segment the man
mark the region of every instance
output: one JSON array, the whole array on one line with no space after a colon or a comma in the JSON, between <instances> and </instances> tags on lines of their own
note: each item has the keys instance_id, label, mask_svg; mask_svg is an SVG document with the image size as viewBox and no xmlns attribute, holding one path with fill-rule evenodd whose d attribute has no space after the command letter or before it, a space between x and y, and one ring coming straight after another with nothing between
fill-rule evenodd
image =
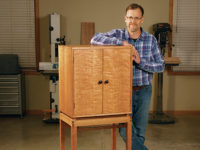
<instances>
[{"instance_id":1,"label":"man","mask_svg":"<svg viewBox=\"0 0 200 150\"><path fill-rule=\"evenodd\" d=\"M132 101L133 99L132 106L132 146L132 150L148 150L144 144L145 138L145 133L146 127L148 120L148 115L150 102L152 91L152 87L151 83L154 72L163 72L165 64L155 37L152 35L144 31L141 27L141 25L144 21L144 10L140 5L136 4L130 4L126 9L126 16L124 17L127 28L125 29L114 29L109 32L105 33L99 33L95 34L91 40L91 44L96 45L131 45L133 50L133 78ZM125 132L125 128L120 128L120 135L126 140Z\"/></svg>"}]
</instances>

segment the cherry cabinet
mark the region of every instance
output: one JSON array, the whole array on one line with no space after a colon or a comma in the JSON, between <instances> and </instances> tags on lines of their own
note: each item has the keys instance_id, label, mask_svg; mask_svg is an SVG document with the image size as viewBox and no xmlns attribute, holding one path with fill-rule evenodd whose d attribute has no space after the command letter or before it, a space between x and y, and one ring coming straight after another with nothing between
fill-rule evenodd
<instances>
[{"instance_id":1,"label":"cherry cabinet","mask_svg":"<svg viewBox=\"0 0 200 150\"><path fill-rule=\"evenodd\" d=\"M131 47L125 46L92 46L59 46L59 101L60 111L64 114L72 118L83 117L101 116L127 114L131 114L132 104L132 52Z\"/></svg>"}]
</instances>

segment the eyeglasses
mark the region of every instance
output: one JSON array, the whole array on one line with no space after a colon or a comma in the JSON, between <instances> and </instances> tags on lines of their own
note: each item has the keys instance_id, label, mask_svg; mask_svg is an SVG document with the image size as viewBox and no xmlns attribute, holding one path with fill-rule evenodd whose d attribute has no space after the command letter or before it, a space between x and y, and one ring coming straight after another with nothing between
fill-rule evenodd
<instances>
[{"instance_id":1,"label":"eyeglasses","mask_svg":"<svg viewBox=\"0 0 200 150\"><path fill-rule=\"evenodd\" d=\"M137 17L135 17L129 16L131 17L126 16L126 18L130 21L134 21L132 20L138 21L142 19L142 16L141 18Z\"/></svg>"}]
</instances>

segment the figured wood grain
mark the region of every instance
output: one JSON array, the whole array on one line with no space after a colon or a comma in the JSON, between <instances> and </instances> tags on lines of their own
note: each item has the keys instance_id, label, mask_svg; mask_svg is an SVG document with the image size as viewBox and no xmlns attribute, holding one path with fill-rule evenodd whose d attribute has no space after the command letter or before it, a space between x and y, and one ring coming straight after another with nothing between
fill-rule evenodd
<instances>
[{"instance_id":1,"label":"figured wood grain","mask_svg":"<svg viewBox=\"0 0 200 150\"><path fill-rule=\"evenodd\" d=\"M79 49L78 50L74 50L74 91L75 115L79 116L90 115L101 114L102 112L102 84L98 84L98 82L102 80L102 50L100 49L89 49L85 50Z\"/></svg>"},{"instance_id":2,"label":"figured wood grain","mask_svg":"<svg viewBox=\"0 0 200 150\"><path fill-rule=\"evenodd\" d=\"M132 69L131 48L123 46L91 46L86 45L82 46L59 46L59 87L60 111L65 114L72 118L115 115L126 114L130 114L132 106ZM108 84L104 84L106 80L108 80ZM99 81L102 81L102 84L99 84Z\"/></svg>"},{"instance_id":3,"label":"figured wood grain","mask_svg":"<svg viewBox=\"0 0 200 150\"><path fill-rule=\"evenodd\" d=\"M63 46L59 46L59 103L60 111L70 116L73 116L74 111L74 107L73 86L73 62L72 53L72 49L71 47Z\"/></svg>"},{"instance_id":4,"label":"figured wood grain","mask_svg":"<svg viewBox=\"0 0 200 150\"><path fill-rule=\"evenodd\" d=\"M120 46L61 46L59 49L59 95L60 117L61 122L60 125L60 147L62 150L65 148L64 141L65 143L64 133L65 133L63 121L71 127L71 149L77 149L77 128L87 126L95 126L99 125L104 126L122 123L125 123L127 128L127 140L126 149L131 150L131 135L132 123L130 114L132 106L132 59L131 53L132 51L130 47ZM116 149L116 135L115 137L116 130L113 126L111 144L112 149ZM97 83L102 80L102 85ZM106 80L110 81L106 84L105 84Z\"/></svg>"},{"instance_id":5,"label":"figured wood grain","mask_svg":"<svg viewBox=\"0 0 200 150\"><path fill-rule=\"evenodd\" d=\"M104 81L108 80L110 82L107 84L104 83L103 90L103 113L114 113L127 112L127 113L131 111L131 102L130 100L132 88L130 87L132 79L131 73L132 71L132 67L130 67L132 63L131 59L131 51L128 49L121 48L116 50L115 48L107 48L109 49L104 49L103 54L103 79Z\"/></svg>"}]
</instances>

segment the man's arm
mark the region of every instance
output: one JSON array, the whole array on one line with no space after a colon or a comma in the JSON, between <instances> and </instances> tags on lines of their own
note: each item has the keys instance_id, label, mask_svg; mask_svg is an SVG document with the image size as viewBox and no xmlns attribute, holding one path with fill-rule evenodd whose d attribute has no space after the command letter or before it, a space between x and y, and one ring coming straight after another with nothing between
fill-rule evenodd
<instances>
[{"instance_id":1,"label":"man's arm","mask_svg":"<svg viewBox=\"0 0 200 150\"><path fill-rule=\"evenodd\" d=\"M113 30L112 30L106 33L96 33L91 40L90 44L91 43L93 45L121 45L123 44L123 40L119 37L122 37L122 32L120 32L120 30L115 29Z\"/></svg>"},{"instance_id":2,"label":"man's arm","mask_svg":"<svg viewBox=\"0 0 200 150\"><path fill-rule=\"evenodd\" d=\"M165 63L162 56L160 52L159 46L158 46L157 41L154 36L152 42L152 57L150 61L144 60L146 59L141 59L140 63L136 65L139 67L139 68L145 71L150 72L152 73L157 72L159 73L164 71L165 65Z\"/></svg>"},{"instance_id":3,"label":"man's arm","mask_svg":"<svg viewBox=\"0 0 200 150\"><path fill-rule=\"evenodd\" d=\"M91 44L94 45L118 45L131 46L133 49L133 54L132 52L133 59L136 63L140 63L140 60L139 55L135 48L130 44L127 41L123 40L122 39L122 30L119 30L116 29L112 30L106 33L96 33L91 40Z\"/></svg>"},{"instance_id":4,"label":"man's arm","mask_svg":"<svg viewBox=\"0 0 200 150\"><path fill-rule=\"evenodd\" d=\"M133 61L135 61L138 65L140 63L140 59L139 54L135 48L135 47L130 44L126 41L123 41L123 44L121 45L128 46L132 47L132 57Z\"/></svg>"}]
</instances>

